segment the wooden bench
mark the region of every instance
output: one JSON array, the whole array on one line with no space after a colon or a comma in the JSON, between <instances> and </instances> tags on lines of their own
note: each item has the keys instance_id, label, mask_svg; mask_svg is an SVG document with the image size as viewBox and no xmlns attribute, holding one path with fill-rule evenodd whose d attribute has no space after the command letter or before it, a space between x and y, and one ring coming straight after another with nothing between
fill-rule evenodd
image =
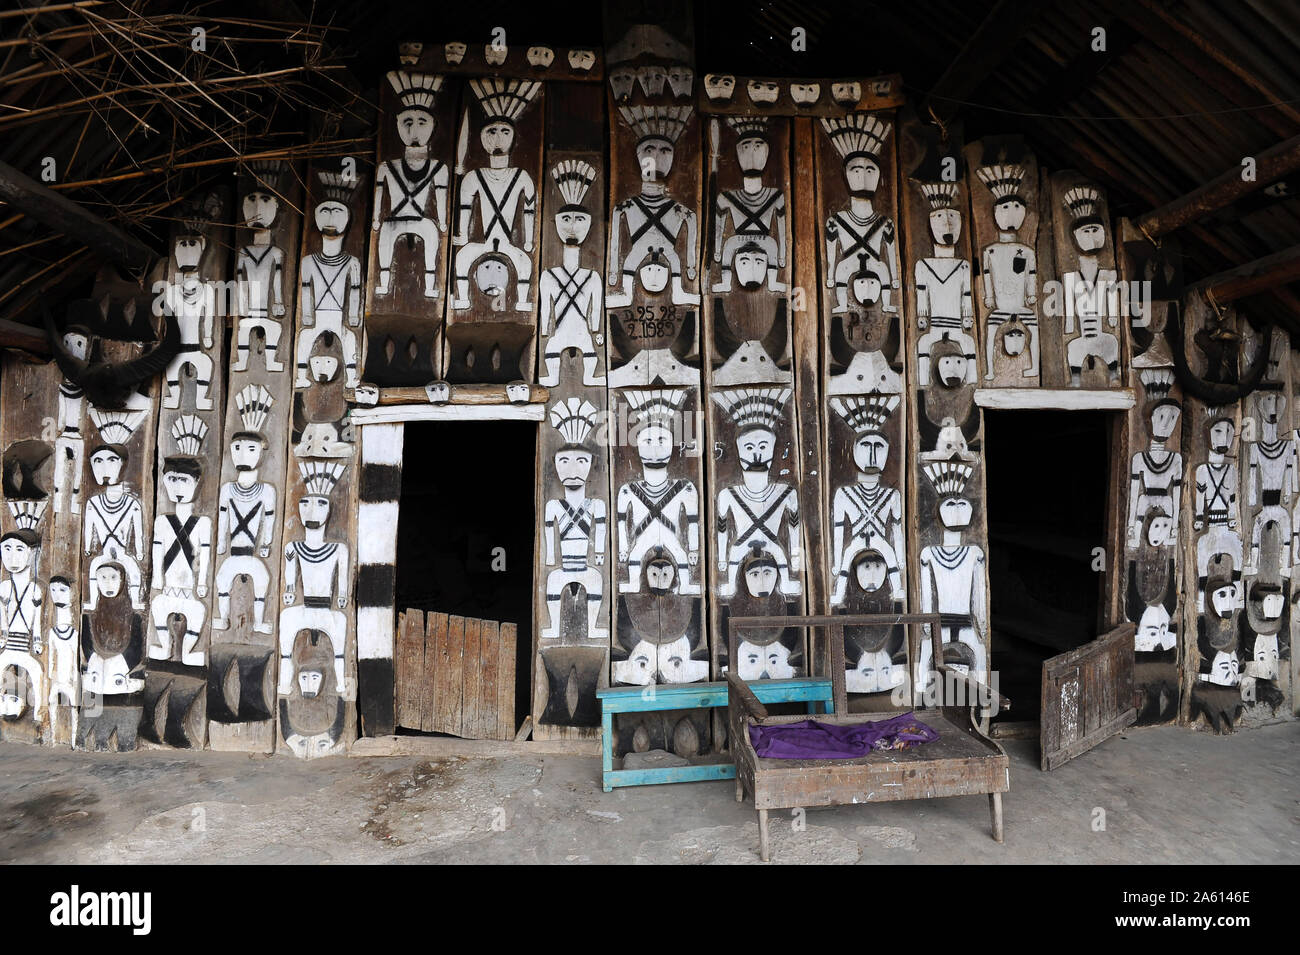
<instances>
[{"instance_id":1,"label":"wooden bench","mask_svg":"<svg viewBox=\"0 0 1300 955\"><path fill-rule=\"evenodd\" d=\"M603 791L610 792L614 787L726 779L734 778L737 770L731 760L684 766L623 770L613 770L613 715L623 713L726 707L728 703L727 682L602 688L596 692L602 708ZM763 703L803 702L808 704L808 712L815 713L818 702L827 713L833 696L832 680L822 678L803 677L781 680L756 681L752 690Z\"/></svg>"},{"instance_id":2,"label":"wooden bench","mask_svg":"<svg viewBox=\"0 0 1300 955\"><path fill-rule=\"evenodd\" d=\"M758 757L748 733L749 726L798 722L807 717L770 715L756 691L763 683L747 684L733 673L727 672L729 742L736 769L736 800L743 803L746 790L753 796L759 820L761 860L769 861L768 810L982 794L989 794L993 839L1003 842L1001 793L1009 790L1009 761L1004 750L981 732L979 710L1009 709L1009 702L973 679L940 663L937 667L941 705L917 711L917 717L939 733L939 740L906 750L882 751L854 759L775 759ZM737 634L749 627L795 626L827 629L835 714L818 718L827 723L847 725L890 718L911 707L882 712L848 713L845 686L843 627L860 625L929 624L935 661L943 661L938 615L833 616L733 618L729 625L730 659L736 659Z\"/></svg>"}]
</instances>

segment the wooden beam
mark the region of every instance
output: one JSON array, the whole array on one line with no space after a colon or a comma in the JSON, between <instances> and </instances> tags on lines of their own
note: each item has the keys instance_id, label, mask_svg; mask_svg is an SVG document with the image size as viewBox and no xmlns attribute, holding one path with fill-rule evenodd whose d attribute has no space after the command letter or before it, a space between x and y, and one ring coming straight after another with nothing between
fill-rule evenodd
<instances>
[{"instance_id":1,"label":"wooden beam","mask_svg":"<svg viewBox=\"0 0 1300 955\"><path fill-rule=\"evenodd\" d=\"M1130 389L1068 389L982 388L975 391L975 403L982 408L998 410L1012 409L1023 410L1123 410L1133 407L1135 403L1134 392Z\"/></svg>"},{"instance_id":2,"label":"wooden beam","mask_svg":"<svg viewBox=\"0 0 1300 955\"><path fill-rule=\"evenodd\" d=\"M1242 166L1234 166L1202 186L1144 215L1137 220L1138 229L1153 239L1196 221L1246 195L1300 168L1300 134L1261 152L1256 158L1255 178L1248 181L1242 179Z\"/></svg>"},{"instance_id":3,"label":"wooden beam","mask_svg":"<svg viewBox=\"0 0 1300 955\"><path fill-rule=\"evenodd\" d=\"M45 333L41 330L25 324L0 319L0 347L18 349L42 355L50 354L50 347Z\"/></svg>"},{"instance_id":4,"label":"wooden beam","mask_svg":"<svg viewBox=\"0 0 1300 955\"><path fill-rule=\"evenodd\" d=\"M82 243L106 259L140 271L147 269L161 254L80 205L54 192L5 163L0 162L0 199L59 233Z\"/></svg>"},{"instance_id":5,"label":"wooden beam","mask_svg":"<svg viewBox=\"0 0 1300 955\"><path fill-rule=\"evenodd\" d=\"M352 409L350 420L355 425L363 425L418 421L478 421L503 420L540 422L545 420L547 407L542 404L503 405L408 405Z\"/></svg>"},{"instance_id":6,"label":"wooden beam","mask_svg":"<svg viewBox=\"0 0 1300 955\"><path fill-rule=\"evenodd\" d=\"M1235 268L1209 277L1193 285L1191 290L1209 293L1217 304L1221 304L1263 292L1272 291L1283 285L1300 280L1300 245L1294 245L1286 249Z\"/></svg>"},{"instance_id":7,"label":"wooden beam","mask_svg":"<svg viewBox=\"0 0 1300 955\"><path fill-rule=\"evenodd\" d=\"M1029 0L999 0L931 90L927 100L928 111L944 123L958 113L963 103L1006 58L1022 37L1037 20L1044 6Z\"/></svg>"}]
</instances>

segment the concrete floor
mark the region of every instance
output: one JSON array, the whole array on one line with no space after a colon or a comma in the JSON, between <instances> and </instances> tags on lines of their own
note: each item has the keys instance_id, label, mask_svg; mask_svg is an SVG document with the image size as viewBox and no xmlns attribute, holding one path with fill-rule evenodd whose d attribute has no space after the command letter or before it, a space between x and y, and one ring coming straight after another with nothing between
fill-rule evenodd
<instances>
[{"instance_id":1,"label":"concrete floor","mask_svg":"<svg viewBox=\"0 0 1300 955\"><path fill-rule=\"evenodd\" d=\"M79 753L0 743L0 861L38 863L459 863L757 863L757 828L752 808L735 804L730 781L601 791L597 759L533 756L505 759L335 758L306 763L291 758L153 751L121 755ZM809 810L801 832L790 818L772 821L774 860L781 862L890 863L1300 863L1300 723L1294 722L1221 737L1173 728L1134 730L1048 775L1038 770L1036 742L1007 742L1012 759L1012 791L1004 797L1007 843L1000 847L989 838L986 797Z\"/></svg>"}]
</instances>

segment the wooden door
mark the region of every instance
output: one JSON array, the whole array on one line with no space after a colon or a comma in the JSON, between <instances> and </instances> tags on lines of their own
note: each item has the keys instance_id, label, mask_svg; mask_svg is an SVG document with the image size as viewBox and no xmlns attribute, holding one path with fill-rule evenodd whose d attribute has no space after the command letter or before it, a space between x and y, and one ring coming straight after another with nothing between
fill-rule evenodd
<instances>
[{"instance_id":1,"label":"wooden door","mask_svg":"<svg viewBox=\"0 0 1300 955\"><path fill-rule=\"evenodd\" d=\"M1135 625L1130 622L1121 625L1088 644L1045 661L1042 669L1041 744L1041 769L1051 770L1093 748L1135 721L1133 681Z\"/></svg>"}]
</instances>

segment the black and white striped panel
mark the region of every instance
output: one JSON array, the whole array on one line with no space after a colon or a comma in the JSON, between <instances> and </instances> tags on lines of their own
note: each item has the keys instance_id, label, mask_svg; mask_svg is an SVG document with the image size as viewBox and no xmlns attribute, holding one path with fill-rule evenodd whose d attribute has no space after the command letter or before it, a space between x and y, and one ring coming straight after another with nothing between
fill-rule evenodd
<instances>
[{"instance_id":1,"label":"black and white striped panel","mask_svg":"<svg viewBox=\"0 0 1300 955\"><path fill-rule=\"evenodd\" d=\"M403 443L403 424L397 423L362 425L357 547L358 573L355 595L357 611L359 736L391 735L395 728L395 685L393 661L395 630L395 567Z\"/></svg>"}]
</instances>

